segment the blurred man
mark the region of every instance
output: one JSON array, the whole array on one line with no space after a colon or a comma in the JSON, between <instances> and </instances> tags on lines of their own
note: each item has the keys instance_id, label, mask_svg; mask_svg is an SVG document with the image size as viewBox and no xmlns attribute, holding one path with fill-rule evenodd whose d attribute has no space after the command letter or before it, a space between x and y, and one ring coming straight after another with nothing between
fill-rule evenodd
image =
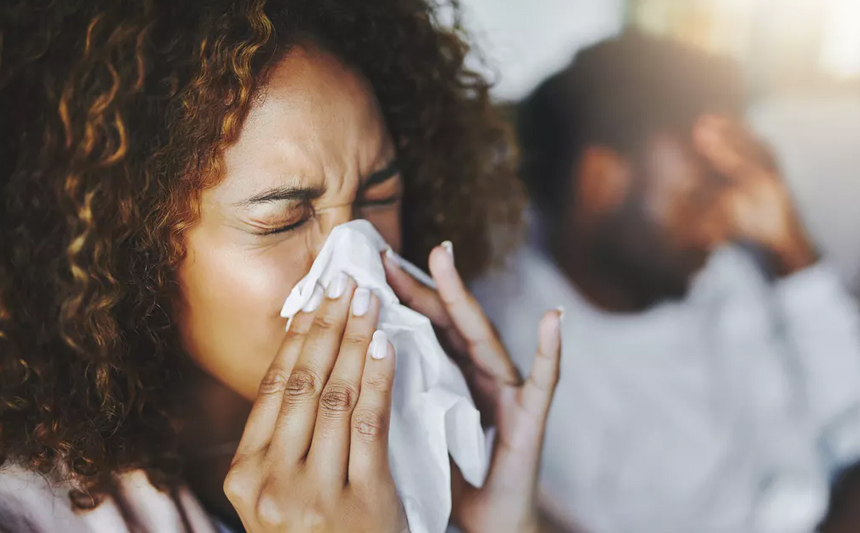
<instances>
[{"instance_id":1,"label":"blurred man","mask_svg":"<svg viewBox=\"0 0 860 533\"><path fill-rule=\"evenodd\" d=\"M596 533L810 532L825 514L831 476L860 456L860 332L857 309L829 267L820 262L768 151L743 125L744 98L739 73L727 62L658 38L631 33L582 51L568 68L544 82L520 108L518 122L523 151L523 177L533 200L529 242L512 257L506 269L479 282L474 289L520 364L527 368L535 334L525 327L546 305L566 307L562 375L548 428L542 476L546 507L570 527Z\"/></svg>"}]
</instances>

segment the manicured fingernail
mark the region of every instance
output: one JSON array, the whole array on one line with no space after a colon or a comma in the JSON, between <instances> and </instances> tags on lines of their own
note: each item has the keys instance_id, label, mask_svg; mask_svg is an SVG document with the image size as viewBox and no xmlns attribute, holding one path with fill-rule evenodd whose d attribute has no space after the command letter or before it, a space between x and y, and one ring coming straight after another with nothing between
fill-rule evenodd
<instances>
[{"instance_id":1,"label":"manicured fingernail","mask_svg":"<svg viewBox=\"0 0 860 533\"><path fill-rule=\"evenodd\" d=\"M308 313L316 311L322 302L324 296L324 292L321 286L317 284L314 288L312 295L302 309L303 312Z\"/></svg>"},{"instance_id":2,"label":"manicured fingernail","mask_svg":"<svg viewBox=\"0 0 860 533\"><path fill-rule=\"evenodd\" d=\"M348 281L346 274L339 272L331 282L328 288L327 296L331 299L336 299L343 295L345 291Z\"/></svg>"},{"instance_id":3,"label":"manicured fingernail","mask_svg":"<svg viewBox=\"0 0 860 533\"><path fill-rule=\"evenodd\" d=\"M370 301L370 293L369 289L361 287L356 290L353 296L352 307L352 312L354 316L360 317L365 315L369 309Z\"/></svg>"},{"instance_id":4,"label":"manicured fingernail","mask_svg":"<svg viewBox=\"0 0 860 533\"><path fill-rule=\"evenodd\" d=\"M563 324L565 314L565 310L564 306L560 306L555 310L557 310L559 322Z\"/></svg>"},{"instance_id":5,"label":"manicured fingernail","mask_svg":"<svg viewBox=\"0 0 860 533\"><path fill-rule=\"evenodd\" d=\"M385 252L385 256L393 263L398 267L402 267L402 261L400 257L393 249L389 247Z\"/></svg>"},{"instance_id":6,"label":"manicured fingernail","mask_svg":"<svg viewBox=\"0 0 860 533\"><path fill-rule=\"evenodd\" d=\"M453 245L451 241L447 240L443 242L442 241L441 245L449 255L453 258L454 254L453 249Z\"/></svg>"},{"instance_id":7,"label":"manicured fingernail","mask_svg":"<svg viewBox=\"0 0 860 533\"><path fill-rule=\"evenodd\" d=\"M385 332L381 330L377 330L373 335L369 349L370 355L372 358L377 360L382 359L388 354L388 338Z\"/></svg>"}]
</instances>

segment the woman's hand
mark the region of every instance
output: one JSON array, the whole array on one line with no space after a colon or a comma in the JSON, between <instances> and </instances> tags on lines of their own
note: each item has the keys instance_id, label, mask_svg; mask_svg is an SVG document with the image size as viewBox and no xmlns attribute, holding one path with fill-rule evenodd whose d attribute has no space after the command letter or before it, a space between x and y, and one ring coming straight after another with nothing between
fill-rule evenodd
<instances>
[{"instance_id":1,"label":"woman's hand","mask_svg":"<svg viewBox=\"0 0 860 533\"><path fill-rule=\"evenodd\" d=\"M388 460L388 430L395 363L394 349L382 332L374 333L379 315L379 300L364 288L356 290L354 282L344 276L332 283L327 296L319 287L303 311L295 316L275 359L263 381L223 488L249 533L290 532L401 533L409 529L391 477Z\"/></svg>"},{"instance_id":2,"label":"woman's hand","mask_svg":"<svg viewBox=\"0 0 860 533\"><path fill-rule=\"evenodd\" d=\"M498 432L487 480L481 489L471 487L454 467L452 483L453 499L452 522L467 533L519 533L541 531L540 519L536 503L537 477L545 424L558 376L561 345L560 332L561 310L546 312L538 325L539 337L536 358L529 377L523 381L477 301L468 292L456 269L450 242L432 250L429 260L430 271L438 287L438 292L423 286L398 266L396 256L387 254L385 263L389 282L404 304L429 317L440 333L440 339L463 370L485 421L496 424Z\"/></svg>"}]
</instances>

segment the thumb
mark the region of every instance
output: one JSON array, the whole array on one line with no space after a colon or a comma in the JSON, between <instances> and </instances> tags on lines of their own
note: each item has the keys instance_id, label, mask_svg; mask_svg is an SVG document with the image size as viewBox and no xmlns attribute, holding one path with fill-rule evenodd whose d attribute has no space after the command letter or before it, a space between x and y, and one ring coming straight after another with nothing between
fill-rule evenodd
<instances>
[{"instance_id":1,"label":"thumb","mask_svg":"<svg viewBox=\"0 0 860 533\"><path fill-rule=\"evenodd\" d=\"M563 318L564 310L561 308L545 313L538 326L538 346L536 356L531 371L522 388L520 402L524 410L533 416L545 419L547 414L558 382L561 351L561 325Z\"/></svg>"},{"instance_id":2,"label":"thumb","mask_svg":"<svg viewBox=\"0 0 860 533\"><path fill-rule=\"evenodd\" d=\"M498 408L499 430L498 439L494 453L490 475L510 480L533 478L536 474L543 442L544 431L549 410L559 377L561 349L561 323L563 310L545 312L538 328L538 350L529 376L521 387L503 387Z\"/></svg>"}]
</instances>

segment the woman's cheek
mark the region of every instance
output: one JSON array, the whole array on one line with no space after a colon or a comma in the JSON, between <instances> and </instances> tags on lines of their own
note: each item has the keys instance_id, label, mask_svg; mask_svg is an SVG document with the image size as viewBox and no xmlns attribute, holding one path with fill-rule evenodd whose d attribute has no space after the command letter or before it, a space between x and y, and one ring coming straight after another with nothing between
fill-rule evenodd
<instances>
[{"instance_id":1,"label":"woman's cheek","mask_svg":"<svg viewBox=\"0 0 860 533\"><path fill-rule=\"evenodd\" d=\"M242 337L241 342L247 346L255 346L256 352L247 356L248 371L254 374L246 376L248 383L239 391L245 395L256 395L259 384L277 353L285 333L286 320L279 315L284 302L292 289L307 273L312 263L314 255L312 251L302 246L289 246L285 244L278 249L258 256L253 267L248 270L246 280L247 292L242 306L243 310L238 310L232 320L234 324L245 324L241 330L233 330Z\"/></svg>"},{"instance_id":2,"label":"woman's cheek","mask_svg":"<svg viewBox=\"0 0 860 533\"><path fill-rule=\"evenodd\" d=\"M182 282L186 303L181 325L184 343L189 354L199 366L247 398L254 398L260 381L276 354L284 335L285 320L280 317L281 306L292 288L306 273L314 255L300 246L289 246L285 243L258 250L250 250L240 247L228 250L209 247L199 249L193 264L183 269Z\"/></svg>"},{"instance_id":3,"label":"woman's cheek","mask_svg":"<svg viewBox=\"0 0 860 533\"><path fill-rule=\"evenodd\" d=\"M378 212L367 212L362 214L363 218L371 223L386 241L395 251L400 252L402 247L400 212L399 205L397 208L393 208Z\"/></svg>"}]
</instances>

